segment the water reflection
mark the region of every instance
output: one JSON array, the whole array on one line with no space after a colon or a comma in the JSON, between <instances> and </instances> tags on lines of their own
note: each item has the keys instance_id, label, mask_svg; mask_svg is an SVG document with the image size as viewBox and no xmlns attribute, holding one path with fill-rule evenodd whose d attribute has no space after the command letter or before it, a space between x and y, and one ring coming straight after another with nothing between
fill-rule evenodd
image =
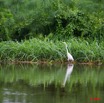
<instances>
[{"instance_id":1,"label":"water reflection","mask_svg":"<svg viewBox=\"0 0 104 103\"><path fill-rule=\"evenodd\" d=\"M68 64L67 67L66 74L63 82L62 87L66 87L65 86L67 79L70 80L70 77L73 70L74 65L72 64Z\"/></svg>"},{"instance_id":2,"label":"water reflection","mask_svg":"<svg viewBox=\"0 0 104 103\"><path fill-rule=\"evenodd\" d=\"M101 98L101 100L96 102L99 103L104 103L104 66L100 67L102 66L87 66L68 64L66 70L66 65L51 65L53 66L47 65L5 65L0 67L0 103L69 103L70 100L70 103L91 103L94 102L89 99L91 98ZM64 88L61 87L63 84ZM73 69L74 67L74 71Z\"/></svg>"}]
</instances>

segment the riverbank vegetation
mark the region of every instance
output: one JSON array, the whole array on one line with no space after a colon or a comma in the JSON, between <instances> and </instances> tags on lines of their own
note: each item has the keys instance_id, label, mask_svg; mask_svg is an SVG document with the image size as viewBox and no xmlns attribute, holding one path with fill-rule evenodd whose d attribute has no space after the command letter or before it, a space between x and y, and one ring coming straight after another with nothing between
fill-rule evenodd
<instances>
[{"instance_id":1,"label":"riverbank vegetation","mask_svg":"<svg viewBox=\"0 0 104 103\"><path fill-rule=\"evenodd\" d=\"M6 60L13 61L32 61L32 62L41 60L42 61L48 60L49 61L55 60L62 61L66 61L67 59L66 54L66 50L64 45L62 41L54 41L48 40L47 38L43 40L38 39L34 39L26 40L22 42L17 42L11 41L1 42L0 45L0 59L6 61ZM67 42L67 43L69 46L69 48L68 48L71 54L73 54L73 56L75 59L75 61L88 62L97 61L99 62L104 60L104 41L103 41L99 43L95 40L96 41L90 42L90 43L85 40L73 38L70 38Z\"/></svg>"},{"instance_id":2,"label":"riverbank vegetation","mask_svg":"<svg viewBox=\"0 0 104 103\"><path fill-rule=\"evenodd\" d=\"M47 61L51 61L55 60L64 61L66 60L66 53L65 48L62 42L62 41L66 41L68 45L68 48L71 53L77 62L78 61L85 62L100 61L104 61L104 9L104 5L103 7L104 1L102 0L89 0L85 1L81 0L8 0L10 1L5 0L1 0L0 3L0 61L6 61L4 60L11 61L42 61L46 60Z\"/></svg>"}]
</instances>

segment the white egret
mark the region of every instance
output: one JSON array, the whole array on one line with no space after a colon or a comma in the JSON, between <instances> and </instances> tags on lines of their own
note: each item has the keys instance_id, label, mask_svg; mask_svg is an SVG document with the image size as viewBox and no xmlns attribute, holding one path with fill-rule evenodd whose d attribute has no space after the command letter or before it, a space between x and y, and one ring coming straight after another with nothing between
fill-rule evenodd
<instances>
[{"instance_id":1,"label":"white egret","mask_svg":"<svg viewBox=\"0 0 104 103\"><path fill-rule=\"evenodd\" d=\"M68 47L66 43L67 42L62 42L65 44L67 55L68 61L74 61L74 59L72 55L68 52Z\"/></svg>"}]
</instances>

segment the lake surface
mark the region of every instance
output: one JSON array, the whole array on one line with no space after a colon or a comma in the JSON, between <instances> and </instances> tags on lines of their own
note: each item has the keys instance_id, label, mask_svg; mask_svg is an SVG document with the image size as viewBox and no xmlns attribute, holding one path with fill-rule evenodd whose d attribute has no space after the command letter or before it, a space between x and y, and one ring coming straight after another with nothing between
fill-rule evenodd
<instances>
[{"instance_id":1,"label":"lake surface","mask_svg":"<svg viewBox=\"0 0 104 103\"><path fill-rule=\"evenodd\" d=\"M10 64L12 65L0 65L0 103L104 103L104 66L93 66L75 65L71 65L73 64L67 65L59 65L61 64L53 65L26 65L28 64L20 65L14 65Z\"/></svg>"}]
</instances>

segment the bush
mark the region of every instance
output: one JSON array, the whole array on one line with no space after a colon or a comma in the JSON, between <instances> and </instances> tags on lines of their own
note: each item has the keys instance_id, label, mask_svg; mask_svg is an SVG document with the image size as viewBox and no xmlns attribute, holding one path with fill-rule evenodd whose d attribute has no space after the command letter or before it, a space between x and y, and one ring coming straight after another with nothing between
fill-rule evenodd
<instances>
[{"instance_id":1,"label":"bush","mask_svg":"<svg viewBox=\"0 0 104 103\"><path fill-rule=\"evenodd\" d=\"M9 9L1 8L0 9L0 40L10 40L11 39L11 35L14 29L14 25L15 21L13 16Z\"/></svg>"},{"instance_id":2,"label":"bush","mask_svg":"<svg viewBox=\"0 0 104 103\"><path fill-rule=\"evenodd\" d=\"M85 1L81 0L74 0L76 1L68 0L70 1L66 0L33 0L12 0L6 1L8 0L2 0L4 1L0 1L2 4L2 6L0 6L0 39L3 40L10 40L8 39L17 40L28 39L31 37L39 37L36 35L41 34L44 36L48 36L51 33L54 35L52 36L58 39L69 38L69 36L83 37L98 38L102 38L104 30L103 27L104 29L104 15L102 1L98 2L97 0L96 1L92 0ZM101 8L99 8L100 6L101 4ZM87 3L87 7L86 5ZM97 10L96 8L97 6Z\"/></svg>"},{"instance_id":3,"label":"bush","mask_svg":"<svg viewBox=\"0 0 104 103\"><path fill-rule=\"evenodd\" d=\"M62 38L64 37L69 38L69 36L83 37L87 38L85 37L90 38L98 38L99 40L104 37L104 28L103 30L104 26L103 19L99 19L96 17L92 16L92 17L89 15L85 14L82 12L77 12L75 15L74 13L70 15L69 13L69 16L67 18L63 16L58 17L57 20L58 21L57 24L56 34L57 38L59 35L59 39L60 37Z\"/></svg>"}]
</instances>

